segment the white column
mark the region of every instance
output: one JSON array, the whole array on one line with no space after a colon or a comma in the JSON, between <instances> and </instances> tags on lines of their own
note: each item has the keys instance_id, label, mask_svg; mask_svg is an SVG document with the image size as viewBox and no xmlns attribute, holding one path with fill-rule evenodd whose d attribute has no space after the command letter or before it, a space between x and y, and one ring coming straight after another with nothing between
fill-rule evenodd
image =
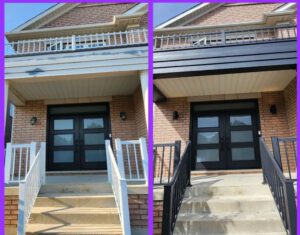
<instances>
[{"instance_id":1,"label":"white column","mask_svg":"<svg viewBox=\"0 0 300 235\"><path fill-rule=\"evenodd\" d=\"M145 114L147 129L148 131L148 71L146 70L140 72L140 80L142 92L144 105Z\"/></svg>"},{"instance_id":2,"label":"white column","mask_svg":"<svg viewBox=\"0 0 300 235\"><path fill-rule=\"evenodd\" d=\"M5 98L4 96L5 101L4 114L4 128L6 124L6 118L8 109L7 111L7 107L8 102L9 90L9 84L8 80L5 80L5 92L4 94Z\"/></svg>"}]
</instances>

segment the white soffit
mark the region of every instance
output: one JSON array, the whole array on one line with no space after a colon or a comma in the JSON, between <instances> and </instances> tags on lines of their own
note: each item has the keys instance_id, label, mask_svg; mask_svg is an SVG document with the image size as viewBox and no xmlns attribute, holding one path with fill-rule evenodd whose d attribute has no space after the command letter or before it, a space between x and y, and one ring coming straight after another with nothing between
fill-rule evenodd
<instances>
[{"instance_id":1,"label":"white soffit","mask_svg":"<svg viewBox=\"0 0 300 235\"><path fill-rule=\"evenodd\" d=\"M68 76L61 78L50 78L37 81L36 79L29 79L14 81L10 82L12 87L25 100L36 100L59 99L84 98L95 97L104 97L120 95L128 95L133 94L139 83L139 76L137 72L125 72L123 73L117 73L97 74L86 76Z\"/></svg>"},{"instance_id":2,"label":"white soffit","mask_svg":"<svg viewBox=\"0 0 300 235\"><path fill-rule=\"evenodd\" d=\"M279 91L284 89L288 85L290 81L296 77L296 73L295 70L281 70L279 71L272 71L252 72L244 73L226 74L202 76L173 78L167 79L158 79L154 80L154 84L167 98L184 97L214 95L235 94Z\"/></svg>"}]
</instances>

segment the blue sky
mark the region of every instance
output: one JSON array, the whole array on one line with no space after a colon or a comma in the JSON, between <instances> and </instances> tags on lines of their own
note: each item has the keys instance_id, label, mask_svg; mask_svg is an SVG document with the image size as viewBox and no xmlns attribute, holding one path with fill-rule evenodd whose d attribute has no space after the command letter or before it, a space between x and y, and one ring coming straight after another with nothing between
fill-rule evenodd
<instances>
[{"instance_id":1,"label":"blue sky","mask_svg":"<svg viewBox=\"0 0 300 235\"><path fill-rule=\"evenodd\" d=\"M20 25L24 23L50 7L54 5L54 3L5 3L5 30L6 32L10 31ZM197 4L193 3L155 3L154 6L154 26L156 26L175 16L192 7Z\"/></svg>"},{"instance_id":2,"label":"blue sky","mask_svg":"<svg viewBox=\"0 0 300 235\"><path fill-rule=\"evenodd\" d=\"M198 4L200 3L190 3L186 2L188 3L155 3L154 6L154 13L153 17L154 19L154 23L153 21L154 26L158 26L160 24L189 9Z\"/></svg>"}]
</instances>

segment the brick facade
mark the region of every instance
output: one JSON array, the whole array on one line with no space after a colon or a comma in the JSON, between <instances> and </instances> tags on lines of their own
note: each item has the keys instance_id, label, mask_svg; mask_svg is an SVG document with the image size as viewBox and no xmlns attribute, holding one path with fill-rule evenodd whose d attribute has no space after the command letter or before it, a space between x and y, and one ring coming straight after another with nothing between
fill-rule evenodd
<instances>
[{"instance_id":1,"label":"brick facade","mask_svg":"<svg viewBox=\"0 0 300 235\"><path fill-rule=\"evenodd\" d=\"M69 26L74 26L91 24L112 22L114 16L122 14L134 6L136 4L130 3L117 3L119 4L113 3L93 3L95 4L87 3L83 3L68 12L59 17L45 25L42 28L64 27Z\"/></svg>"},{"instance_id":2,"label":"brick facade","mask_svg":"<svg viewBox=\"0 0 300 235\"><path fill-rule=\"evenodd\" d=\"M163 200L161 199L159 200L154 200L153 205L153 218L153 234L156 235L161 235L162 231L163 213Z\"/></svg>"},{"instance_id":3,"label":"brick facade","mask_svg":"<svg viewBox=\"0 0 300 235\"><path fill-rule=\"evenodd\" d=\"M128 198L129 202L130 217L131 225L132 227L137 228L142 228L146 229L148 226L148 195L146 194L129 194Z\"/></svg>"},{"instance_id":4,"label":"brick facade","mask_svg":"<svg viewBox=\"0 0 300 235\"><path fill-rule=\"evenodd\" d=\"M198 18L187 24L188 25L214 26L218 25L231 24L237 23L238 24L242 23L249 22L261 21L263 18L263 14L272 12L279 7L283 5L283 3L262 3L258 4L252 3L246 3L242 4L227 4L216 9Z\"/></svg>"},{"instance_id":5,"label":"brick facade","mask_svg":"<svg viewBox=\"0 0 300 235\"><path fill-rule=\"evenodd\" d=\"M13 187L5 190L5 235L16 235L17 233L18 213L18 199L19 201L18 193L18 189L14 187Z\"/></svg>"}]
</instances>

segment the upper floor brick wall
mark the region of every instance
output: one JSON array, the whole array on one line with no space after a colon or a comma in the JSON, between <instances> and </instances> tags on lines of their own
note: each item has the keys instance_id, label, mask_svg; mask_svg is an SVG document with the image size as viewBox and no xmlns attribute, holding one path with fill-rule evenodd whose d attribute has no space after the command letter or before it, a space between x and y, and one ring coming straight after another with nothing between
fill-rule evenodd
<instances>
[{"instance_id":1,"label":"upper floor brick wall","mask_svg":"<svg viewBox=\"0 0 300 235\"><path fill-rule=\"evenodd\" d=\"M102 4L96 3L93 4L89 3L82 3L54 20L43 26L42 28L64 27L69 26L76 26L81 25L101 23L105 23L112 22L115 15L120 15L127 11L136 5L135 3L100 3Z\"/></svg>"},{"instance_id":2,"label":"upper floor brick wall","mask_svg":"<svg viewBox=\"0 0 300 235\"><path fill-rule=\"evenodd\" d=\"M227 4L220 7L198 18L187 24L188 26L197 25L205 26L220 25L238 23L245 23L249 22L262 21L264 13L269 13L273 11L283 5L285 3L264 3L260 4Z\"/></svg>"}]
</instances>

